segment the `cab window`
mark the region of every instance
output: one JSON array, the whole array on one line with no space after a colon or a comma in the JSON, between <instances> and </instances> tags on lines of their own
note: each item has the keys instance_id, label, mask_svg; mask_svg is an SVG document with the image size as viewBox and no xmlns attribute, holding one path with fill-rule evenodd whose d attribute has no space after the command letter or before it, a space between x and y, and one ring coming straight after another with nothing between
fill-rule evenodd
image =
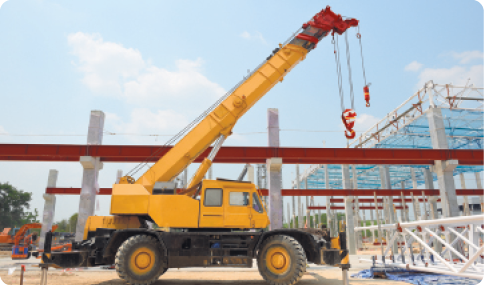
<instances>
[{"instance_id":1,"label":"cab window","mask_svg":"<svg viewBox=\"0 0 484 285\"><path fill-rule=\"evenodd\" d=\"M204 206L209 207L218 207L222 206L223 197L223 193L222 189L212 189L210 188L205 190Z\"/></svg>"},{"instance_id":2,"label":"cab window","mask_svg":"<svg viewBox=\"0 0 484 285\"><path fill-rule=\"evenodd\" d=\"M252 197L253 202L252 205L255 211L260 212L258 213L263 213L263 208L257 195L255 194L257 193L253 193L253 199Z\"/></svg>"},{"instance_id":3,"label":"cab window","mask_svg":"<svg viewBox=\"0 0 484 285\"><path fill-rule=\"evenodd\" d=\"M250 197L248 192L230 192L229 200L229 204L232 206L245 206L249 205L249 197Z\"/></svg>"}]
</instances>

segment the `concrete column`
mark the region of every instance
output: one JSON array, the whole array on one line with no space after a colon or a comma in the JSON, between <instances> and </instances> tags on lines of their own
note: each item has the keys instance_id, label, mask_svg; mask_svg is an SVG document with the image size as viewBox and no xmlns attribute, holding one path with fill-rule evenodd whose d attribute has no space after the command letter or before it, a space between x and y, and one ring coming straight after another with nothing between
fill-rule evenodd
<instances>
[{"instance_id":1,"label":"concrete column","mask_svg":"<svg viewBox=\"0 0 484 285\"><path fill-rule=\"evenodd\" d=\"M83 174L78 215L78 220L76 228L76 232L75 241L82 241L83 237L85 224L89 216L94 216L95 208L96 195L99 190L98 179L99 172L102 168L102 164L99 159L99 157L86 156L82 156L80 160L83 167ZM102 144L104 123L105 114L101 111L93 110L90 116L87 140L87 145L98 145Z\"/></svg>"},{"instance_id":2,"label":"concrete column","mask_svg":"<svg viewBox=\"0 0 484 285\"><path fill-rule=\"evenodd\" d=\"M271 222L270 227L271 230L282 228L283 204L283 198L281 194L282 160L281 158L272 158L267 160L267 169L269 173L267 181L269 193L269 217ZM268 132L268 147L280 147L279 130L279 116L278 109L274 108L269 108L267 112Z\"/></svg>"},{"instance_id":3,"label":"concrete column","mask_svg":"<svg viewBox=\"0 0 484 285\"><path fill-rule=\"evenodd\" d=\"M402 199L402 209L403 207L402 221L407 222L409 222L409 215L405 199L406 198L403 194L403 192L401 193ZM405 189L405 181L401 181L401 187L404 191Z\"/></svg>"},{"instance_id":4,"label":"concrete column","mask_svg":"<svg viewBox=\"0 0 484 285\"><path fill-rule=\"evenodd\" d=\"M392 195L387 197L383 197L386 202L384 207L386 210L386 215L388 215L388 218L386 218L386 222L390 224L394 224L395 222L395 216L393 199ZM390 178L389 167L386 165L379 165L379 169L382 188L385 189L391 189L391 182ZM396 240L393 246L393 253L396 253L397 251L398 246ZM389 243L390 240L390 233L391 232L387 231L386 238Z\"/></svg>"},{"instance_id":5,"label":"concrete column","mask_svg":"<svg viewBox=\"0 0 484 285\"><path fill-rule=\"evenodd\" d=\"M437 203L438 197L434 196L430 196L428 197L429 209L430 217L428 218L434 220L439 218L438 213L438 205ZM434 184L433 177L432 173L430 169L425 168L423 171L424 178L425 184L425 189L434 189ZM434 250L439 253L443 252L442 251L442 244L436 240L435 239L433 243L434 247ZM428 214L424 213L426 214L422 215L422 219L426 219ZM441 197L441 201L444 201L443 197ZM425 201L425 199L423 203L427 203Z\"/></svg>"},{"instance_id":6,"label":"concrete column","mask_svg":"<svg viewBox=\"0 0 484 285\"><path fill-rule=\"evenodd\" d=\"M356 245L355 234L354 227L355 229L354 218L353 202L354 196L345 196L345 205L346 227L346 235L347 237L349 254L356 254ZM342 181L343 189L350 189L350 178L349 165L341 165L342 169Z\"/></svg>"},{"instance_id":7,"label":"concrete column","mask_svg":"<svg viewBox=\"0 0 484 285\"><path fill-rule=\"evenodd\" d=\"M123 175L123 171L121 170L117 170L116 178L115 183L116 184L118 184L120 180Z\"/></svg>"},{"instance_id":8,"label":"concrete column","mask_svg":"<svg viewBox=\"0 0 484 285\"><path fill-rule=\"evenodd\" d=\"M373 230L375 231L370 231L371 233L371 242L373 243L375 242L375 238L376 236L377 230ZM370 215L371 223L369 224L374 225L375 225L374 221L373 210L370 210ZM377 222L376 224L378 224Z\"/></svg>"},{"instance_id":9,"label":"concrete column","mask_svg":"<svg viewBox=\"0 0 484 285\"><path fill-rule=\"evenodd\" d=\"M301 196L298 196L297 198L298 210L298 215L297 228L301 228L305 225L303 225L302 210ZM296 164L296 189L300 189L300 177L299 164Z\"/></svg>"},{"instance_id":10,"label":"concrete column","mask_svg":"<svg viewBox=\"0 0 484 285\"><path fill-rule=\"evenodd\" d=\"M412 191L411 197L412 196L413 205L414 217L415 221L420 220L421 218L421 213L420 204L418 200L418 196L415 198ZM412 183L413 189L418 189L418 184L417 182L414 168L410 168L411 173Z\"/></svg>"},{"instance_id":11,"label":"concrete column","mask_svg":"<svg viewBox=\"0 0 484 285\"><path fill-rule=\"evenodd\" d=\"M455 217L459 216L459 211L453 176L453 171L458 164L458 162L453 160L445 161L437 160L434 164L434 171L437 175L440 192L442 198L445 197L446 203L442 203L443 216L448 217ZM427 114L428 118L430 135L432 143L432 147L435 149L448 149L447 137L445 133L445 128L441 109L436 107L432 100L430 104ZM433 82L429 81L426 85L429 98L433 98Z\"/></svg>"},{"instance_id":12,"label":"concrete column","mask_svg":"<svg viewBox=\"0 0 484 285\"><path fill-rule=\"evenodd\" d=\"M286 215L287 219L286 217L287 223L287 228L290 229L291 227L291 209L289 207L289 203L287 203L287 217Z\"/></svg>"},{"instance_id":13,"label":"concrete column","mask_svg":"<svg viewBox=\"0 0 484 285\"><path fill-rule=\"evenodd\" d=\"M309 208L310 204L310 196L305 196L306 204L306 220L307 228L310 228L310 212ZM304 180L305 189L308 189L307 176Z\"/></svg>"},{"instance_id":14,"label":"concrete column","mask_svg":"<svg viewBox=\"0 0 484 285\"><path fill-rule=\"evenodd\" d=\"M354 199L354 208L353 206L354 212L354 223L356 227L359 227L360 225L359 206L359 202L358 197L357 195ZM358 181L357 176L356 165L352 165L352 185L353 189L358 189ZM357 249L358 249L362 250L363 248L362 238L363 236L361 231L358 231L355 237L357 245Z\"/></svg>"},{"instance_id":15,"label":"concrete column","mask_svg":"<svg viewBox=\"0 0 484 285\"><path fill-rule=\"evenodd\" d=\"M292 213L293 213L292 217L293 221L292 228L296 228L298 227L296 223L296 209L295 196L290 197L292 198Z\"/></svg>"},{"instance_id":16,"label":"concrete column","mask_svg":"<svg viewBox=\"0 0 484 285\"><path fill-rule=\"evenodd\" d=\"M330 199L332 199L332 196L327 196L325 197L326 201L326 225L329 230L330 230L330 234L333 238L335 233L334 233L332 224L332 220ZM328 166L326 163L324 166L323 164L324 170L324 179L325 189L328 190L330 189L330 184Z\"/></svg>"},{"instance_id":17,"label":"concrete column","mask_svg":"<svg viewBox=\"0 0 484 285\"><path fill-rule=\"evenodd\" d=\"M482 184L480 174L480 172L475 172L475 174L476 184L478 189L482 189ZM484 212L484 196L480 195L482 196L479 196L480 200L481 210L481 212Z\"/></svg>"},{"instance_id":18,"label":"concrete column","mask_svg":"<svg viewBox=\"0 0 484 285\"><path fill-rule=\"evenodd\" d=\"M321 209L318 209L318 224L316 225L316 229L317 228L321 229L320 225L322 222ZM318 208L320 206L319 202L318 204Z\"/></svg>"},{"instance_id":19,"label":"concrete column","mask_svg":"<svg viewBox=\"0 0 484 285\"><path fill-rule=\"evenodd\" d=\"M186 188L188 185L188 168L186 168L183 170L183 174L182 178L183 180L182 182L183 184L183 188Z\"/></svg>"},{"instance_id":20,"label":"concrete column","mask_svg":"<svg viewBox=\"0 0 484 285\"><path fill-rule=\"evenodd\" d=\"M54 220L55 214L55 209L56 199L55 195L49 194L43 194L44 201L44 206L41 231L39 239L39 249L44 249L45 238L45 234L52 229L52 225ZM47 187L50 188L55 188L58 176L58 170L51 169L48 176Z\"/></svg>"},{"instance_id":21,"label":"concrete column","mask_svg":"<svg viewBox=\"0 0 484 285\"><path fill-rule=\"evenodd\" d=\"M437 203L438 197L434 196L429 196L430 219L437 219L439 218L438 213L438 207ZM424 169L423 171L425 183L425 189L434 189L433 177L431 172L430 169ZM444 197L441 197L441 201L444 201ZM426 214L422 216L426 217Z\"/></svg>"},{"instance_id":22,"label":"concrete column","mask_svg":"<svg viewBox=\"0 0 484 285\"><path fill-rule=\"evenodd\" d=\"M249 181L254 184L255 184L255 182L254 167L251 165L247 165L247 171L248 181Z\"/></svg>"},{"instance_id":23,"label":"concrete column","mask_svg":"<svg viewBox=\"0 0 484 285\"><path fill-rule=\"evenodd\" d=\"M468 196L464 196L463 214L463 216L469 216L470 214L469 201ZM466 189L466 187L464 173L460 173L459 175L461 184L461 189Z\"/></svg>"},{"instance_id":24,"label":"concrete column","mask_svg":"<svg viewBox=\"0 0 484 285\"><path fill-rule=\"evenodd\" d=\"M269 217L271 222L270 227L271 230L278 229L282 228L283 204L283 198L281 194L281 180L282 158L271 158L267 160L267 168L269 172L267 183L269 192Z\"/></svg>"}]
</instances>

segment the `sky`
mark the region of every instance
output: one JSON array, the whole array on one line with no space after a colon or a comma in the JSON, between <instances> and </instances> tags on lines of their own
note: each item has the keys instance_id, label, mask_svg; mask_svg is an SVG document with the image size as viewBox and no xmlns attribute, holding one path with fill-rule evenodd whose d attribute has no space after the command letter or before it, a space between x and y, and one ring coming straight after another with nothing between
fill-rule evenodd
<instances>
[{"instance_id":1,"label":"sky","mask_svg":"<svg viewBox=\"0 0 484 285\"><path fill-rule=\"evenodd\" d=\"M483 6L474 0L448 1L305 1L304 6L285 1L100 1L0 0L0 35L0 143L63 144L85 144L90 110L102 110L106 115L103 144L124 145L161 145L202 112L252 70L304 23L328 4L337 13L360 20L360 29L367 80L371 83L371 107L366 109L362 89L364 85L360 51L355 28L348 31L356 111L358 115L355 127L357 133L366 130L409 97L426 82L465 84L469 77L474 86L483 87ZM267 108L279 108L282 147L346 147L343 130L333 46L329 36L245 115L234 128L234 134L223 144L234 146L267 146ZM1 161L0 166L0 181L10 183L19 189L33 193L32 208L43 209L43 198L49 169L59 170L57 187L81 187L82 167L80 163L22 162ZM111 187L119 168L126 174L135 164L105 163L99 175L99 187ZM56 221L77 213L79 197L57 196ZM216 164L213 169L214 177L236 178L244 166ZM283 187L289 188L295 172L295 165L283 165ZM346 107L350 106L348 72L344 60L342 76ZM110 197L99 197L98 215L109 214ZM341 55L344 59L344 39L340 38ZM193 174L197 165L189 167L189 175Z\"/></svg>"}]
</instances>

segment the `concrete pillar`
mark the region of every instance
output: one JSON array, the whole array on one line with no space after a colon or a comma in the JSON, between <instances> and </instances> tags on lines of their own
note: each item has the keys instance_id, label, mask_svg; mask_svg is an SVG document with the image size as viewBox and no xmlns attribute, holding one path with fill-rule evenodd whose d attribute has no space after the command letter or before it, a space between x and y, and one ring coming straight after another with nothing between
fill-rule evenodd
<instances>
[{"instance_id":1,"label":"concrete pillar","mask_svg":"<svg viewBox=\"0 0 484 285\"><path fill-rule=\"evenodd\" d=\"M269 217L271 222L270 227L271 230L278 229L282 229L283 203L283 198L281 194L281 180L282 158L271 158L267 160L267 168L269 172L267 182L269 193Z\"/></svg>"},{"instance_id":2,"label":"concrete pillar","mask_svg":"<svg viewBox=\"0 0 484 285\"><path fill-rule=\"evenodd\" d=\"M326 201L326 225L329 230L330 230L330 234L333 238L335 233L333 230L332 221L332 220L330 199L332 199L332 196L327 196L325 197ZM330 189L330 184L328 166L326 163L324 166L323 164L324 170L324 179L325 189L328 190Z\"/></svg>"},{"instance_id":3,"label":"concrete pillar","mask_svg":"<svg viewBox=\"0 0 484 285\"><path fill-rule=\"evenodd\" d=\"M301 196L298 196L297 198L298 210L297 228L301 228L305 225L303 225L302 211ZM296 189L300 189L300 177L299 164L296 164Z\"/></svg>"},{"instance_id":4,"label":"concrete pillar","mask_svg":"<svg viewBox=\"0 0 484 285\"><path fill-rule=\"evenodd\" d=\"M480 172L475 172L475 177L476 181L477 189L482 189L482 184L480 176ZM480 200L481 210L481 212L484 212L484 195L480 195L482 196L479 196Z\"/></svg>"},{"instance_id":5,"label":"concrete pillar","mask_svg":"<svg viewBox=\"0 0 484 285\"><path fill-rule=\"evenodd\" d=\"M418 195L415 199L413 192L412 192L411 196L412 196L413 205L414 217L415 221L420 220L421 218L421 213L420 204L418 200ZM418 184L417 182L414 168L410 168L411 173L412 183L413 189L418 189Z\"/></svg>"},{"instance_id":6,"label":"concrete pillar","mask_svg":"<svg viewBox=\"0 0 484 285\"><path fill-rule=\"evenodd\" d=\"M269 173L267 181L269 193L269 217L271 222L270 227L271 230L282 228L283 204L283 198L281 194L282 160L281 158L271 158L267 160L267 169ZM268 132L268 147L280 147L279 132L279 116L278 109L274 108L269 108L267 112Z\"/></svg>"},{"instance_id":7,"label":"concrete pillar","mask_svg":"<svg viewBox=\"0 0 484 285\"><path fill-rule=\"evenodd\" d=\"M182 182L183 184L183 188L186 188L188 185L188 168L186 168L183 170L183 174L182 178L183 180Z\"/></svg>"},{"instance_id":8,"label":"concrete pillar","mask_svg":"<svg viewBox=\"0 0 484 285\"><path fill-rule=\"evenodd\" d=\"M409 222L409 215L405 199L406 198L403 194L403 192L401 193L402 199L402 205L403 209L402 214L402 221L407 222ZM405 181L401 181L401 187L404 191L405 189Z\"/></svg>"},{"instance_id":9,"label":"concrete pillar","mask_svg":"<svg viewBox=\"0 0 484 285\"><path fill-rule=\"evenodd\" d=\"M354 212L354 223L355 227L360 227L359 205L359 203L358 196L357 195L354 199L354 208L353 206ZM356 165L352 165L352 188L354 189L358 189L358 181L357 176ZM358 249L362 250L363 248L362 238L363 236L361 231L358 231L355 236L357 248Z\"/></svg>"},{"instance_id":10,"label":"concrete pillar","mask_svg":"<svg viewBox=\"0 0 484 285\"><path fill-rule=\"evenodd\" d=\"M102 164L99 159L99 157L86 156L82 156L80 160L83 167L83 174L78 215L78 220L76 228L76 232L75 241L82 241L83 237L85 224L89 216L94 216L95 208L96 195L99 190L98 179L99 172L102 168ZM104 123L105 114L101 111L93 110L90 116L87 140L87 145L98 145L102 144Z\"/></svg>"},{"instance_id":11,"label":"concrete pillar","mask_svg":"<svg viewBox=\"0 0 484 285\"><path fill-rule=\"evenodd\" d=\"M385 202L386 216L387 214L386 222L390 224L394 224L396 219L395 218L395 214L393 198L392 196L387 196L389 197L383 197ZM386 165L379 165L380 178L381 180L381 185L383 189L391 189L391 182L390 178L389 167ZM393 246L393 253L396 253L397 251L398 246L396 240ZM390 233L391 232L387 231L386 238L389 243L390 240Z\"/></svg>"},{"instance_id":12,"label":"concrete pillar","mask_svg":"<svg viewBox=\"0 0 484 285\"><path fill-rule=\"evenodd\" d=\"M321 226L320 225L322 222L321 209L318 209L318 215L317 213L318 217L318 225L317 223L316 228L320 228L321 230ZM320 207L320 205L318 202L318 207Z\"/></svg>"},{"instance_id":13,"label":"concrete pillar","mask_svg":"<svg viewBox=\"0 0 484 285\"><path fill-rule=\"evenodd\" d=\"M430 219L434 220L439 218L438 213L438 206L437 202L438 198L437 196L429 196L428 198ZM423 173L425 184L425 189L434 189L434 184L433 177L432 173L430 169L425 168L423 169ZM441 253L442 249L442 244L436 240L435 239L433 243L434 247L434 250L439 253ZM427 217L426 212L423 216L422 214L422 219L426 219ZM441 197L441 201L444 201L443 197ZM423 201L424 205L426 204L425 200Z\"/></svg>"},{"instance_id":14,"label":"concrete pillar","mask_svg":"<svg viewBox=\"0 0 484 285\"><path fill-rule=\"evenodd\" d=\"M306 220L307 228L310 228L310 212L309 208L310 204L310 196L305 196L306 204ZM308 189L307 176L304 180L305 189Z\"/></svg>"},{"instance_id":15,"label":"concrete pillar","mask_svg":"<svg viewBox=\"0 0 484 285\"><path fill-rule=\"evenodd\" d=\"M469 216L470 214L469 201L468 196L464 196L463 214L463 216ZM466 187L464 173L460 173L459 175L461 184L461 189L466 189Z\"/></svg>"},{"instance_id":16,"label":"concrete pillar","mask_svg":"<svg viewBox=\"0 0 484 285\"><path fill-rule=\"evenodd\" d=\"M370 217L371 221L370 224L373 225L378 225L378 223L375 223L373 212L373 210L370 210ZM371 231L371 242L373 243L375 242L375 238L376 236L377 230L373 230L375 231Z\"/></svg>"},{"instance_id":17,"label":"concrete pillar","mask_svg":"<svg viewBox=\"0 0 484 285\"><path fill-rule=\"evenodd\" d=\"M48 231L52 229L52 225L55 217L55 209L56 199L55 195L49 194L43 194L44 201L44 206L41 231L39 239L39 249L44 249L45 235ZM55 188L58 176L58 170L51 169L48 176L47 187L51 188Z\"/></svg>"},{"instance_id":18,"label":"concrete pillar","mask_svg":"<svg viewBox=\"0 0 484 285\"><path fill-rule=\"evenodd\" d=\"M292 217L293 221L292 228L296 228L298 227L296 223L296 209L295 196L290 197L292 198L292 215L293 213Z\"/></svg>"},{"instance_id":19,"label":"concrete pillar","mask_svg":"<svg viewBox=\"0 0 484 285\"><path fill-rule=\"evenodd\" d=\"M287 214L286 218L287 222L287 228L290 229L291 227L291 209L289 207L289 203L287 203Z\"/></svg>"},{"instance_id":20,"label":"concrete pillar","mask_svg":"<svg viewBox=\"0 0 484 285\"><path fill-rule=\"evenodd\" d=\"M459 216L459 211L453 176L453 171L459 162L451 160L446 161L436 160L433 169L437 176L441 197L445 197L446 202L442 204L443 217L455 217ZM441 109L436 106L433 100L433 82L429 81L426 85L428 95L429 93L430 105L427 113L430 135L433 149L447 149L449 148Z\"/></svg>"},{"instance_id":21,"label":"concrete pillar","mask_svg":"<svg viewBox=\"0 0 484 285\"><path fill-rule=\"evenodd\" d=\"M355 234L354 227L355 229L354 218L353 202L354 196L345 196L345 205L346 227L346 235L347 237L349 254L356 254L356 245ZM342 165L342 181L343 189L350 189L350 178L349 165Z\"/></svg>"},{"instance_id":22,"label":"concrete pillar","mask_svg":"<svg viewBox=\"0 0 484 285\"><path fill-rule=\"evenodd\" d=\"M247 165L247 171L248 181L249 181L254 184L255 184L255 178L254 167L251 165Z\"/></svg>"},{"instance_id":23,"label":"concrete pillar","mask_svg":"<svg viewBox=\"0 0 484 285\"><path fill-rule=\"evenodd\" d=\"M123 175L123 171L121 170L117 170L116 178L115 183L116 184L118 184L120 180Z\"/></svg>"}]
</instances>

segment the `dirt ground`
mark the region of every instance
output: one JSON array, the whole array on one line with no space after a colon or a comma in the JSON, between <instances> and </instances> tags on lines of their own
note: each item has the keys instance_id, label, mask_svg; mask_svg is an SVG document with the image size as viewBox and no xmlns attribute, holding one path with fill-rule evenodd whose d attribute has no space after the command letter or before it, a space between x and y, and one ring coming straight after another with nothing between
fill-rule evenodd
<instances>
[{"instance_id":1,"label":"dirt ground","mask_svg":"<svg viewBox=\"0 0 484 285\"><path fill-rule=\"evenodd\" d=\"M228 269L222 272L218 271L181 271L174 269L168 271L154 284L161 285L193 285L216 284L250 285L255 284L263 285L267 284L262 278L257 271L240 271L232 272ZM112 271L102 272L94 272L90 271L69 273L50 271L48 278L48 284L57 285L85 285L89 284L108 285L119 285L126 284L123 280L119 279L116 273ZM341 271L330 269L332 270L309 271L304 275L302 280L298 284L302 285L309 284L342 285ZM406 283L384 280L367 280L350 278L350 284L372 285L375 284L398 284L402 285ZM27 272L24 277L24 284L39 284L40 280L40 271L34 271L32 272ZM7 272L0 271L0 276L5 283L9 285L19 284L19 274L16 272L8 277ZM355 272L359 270L351 270Z\"/></svg>"},{"instance_id":2,"label":"dirt ground","mask_svg":"<svg viewBox=\"0 0 484 285\"><path fill-rule=\"evenodd\" d=\"M199 268L169 269L154 285L189 285L222 284L245 285L259 284L263 285L267 284L260 275L257 269L257 264L252 268ZM86 285L90 284L105 285L111 284L122 285L127 284L120 279L114 270L105 270L97 268L91 268L86 270L71 270L67 271L55 269L49 269L48 280L48 285ZM38 264L39 260L32 258L22 261L12 261L9 255L0 256L0 277L6 285L16 285L20 284L20 268L21 264L25 264L27 270L24 277L24 285L40 284L40 268L31 266ZM306 273L298 284L303 285L315 284L336 285L342 285L342 274L341 269L327 266L317 266L311 263ZM367 263L360 263L358 260L359 257L369 258L369 255L377 254L377 248L369 251L359 252L360 255L356 255L350 256L350 263L352 268L349 271L349 276L364 269L368 269L371 265ZM403 285L407 283L384 280L378 280L350 278L350 284L371 285L381 285L385 284L394 285ZM12 275L8 275L8 268L17 268Z\"/></svg>"}]
</instances>

